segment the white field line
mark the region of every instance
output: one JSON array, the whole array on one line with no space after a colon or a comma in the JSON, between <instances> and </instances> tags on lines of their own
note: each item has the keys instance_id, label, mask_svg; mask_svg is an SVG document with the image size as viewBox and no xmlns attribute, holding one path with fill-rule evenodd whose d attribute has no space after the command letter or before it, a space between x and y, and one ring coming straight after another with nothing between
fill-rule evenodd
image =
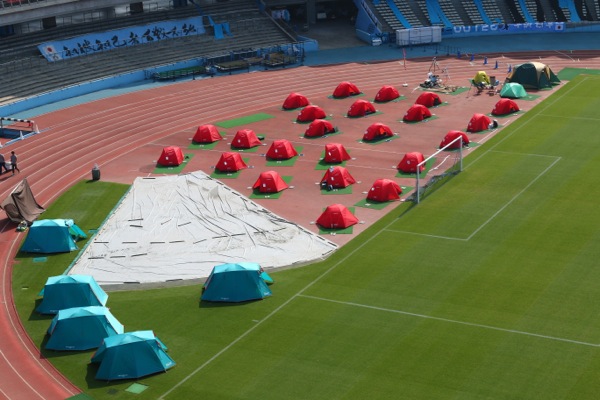
<instances>
[{"instance_id":1,"label":"white field line","mask_svg":"<svg viewBox=\"0 0 600 400\"><path fill-rule=\"evenodd\" d=\"M521 190L517 193L469 235L465 238L436 235L419 232L401 230L391 229L386 229L387 232L401 233L422 236L447 240L468 241L493 220L534 184L538 180L545 174L561 159L560 157L545 155L516 153L500 151L491 151L486 151L486 153L497 152L507 154L515 154L525 156L554 158L554 161L534 178Z\"/></svg>"},{"instance_id":2,"label":"white field line","mask_svg":"<svg viewBox=\"0 0 600 400\"><path fill-rule=\"evenodd\" d=\"M0 355L4 361L13 371L24 384L30 388L33 393L34 393L42 399L45 397L37 391L36 390L22 374L14 368L13 364L10 361L4 354L0 349ZM8 396L5 397L9 398Z\"/></svg>"},{"instance_id":3,"label":"white field line","mask_svg":"<svg viewBox=\"0 0 600 400\"><path fill-rule=\"evenodd\" d=\"M162 400L163 399L198 373L209 365L227 351L244 338L250 334L261 325L275 315L291 302L334 270L340 265L347 261L348 259L368 245L373 240L374 240L390 226L396 221L394 220L375 233L364 242L321 274L308 284L262 319L231 342L198 367L184 378L159 397L158 400Z\"/></svg>"},{"instance_id":4,"label":"white field line","mask_svg":"<svg viewBox=\"0 0 600 400\"><path fill-rule=\"evenodd\" d=\"M535 117L540 116L542 116L546 118L552 118L565 119L574 120L593 121L600 121L600 118L582 117L574 117L567 115L562 115L548 114L540 113L535 116Z\"/></svg>"},{"instance_id":5,"label":"white field line","mask_svg":"<svg viewBox=\"0 0 600 400\"><path fill-rule=\"evenodd\" d=\"M467 241L471 238L494 218L528 188L553 166L560 158L556 158L554 162L532 181L526 187L510 200L499 210L497 212L466 238L440 236L416 232L389 229L388 232L402 233L451 240ZM475 153L476 157L466 166L462 169L465 170L472 166L482 159L486 155L491 152L496 152L495 148L526 126L532 121L539 116L545 116L544 112L540 112L532 118L524 122L509 133L504 136L495 144L489 149L484 151ZM547 108L560 100L580 85L585 84L585 82L588 78L586 77L571 88L570 88L563 94L555 98L546 100L538 106ZM521 154L525 156L554 157L554 156L535 154L503 152L507 154Z\"/></svg>"},{"instance_id":6,"label":"white field line","mask_svg":"<svg viewBox=\"0 0 600 400\"><path fill-rule=\"evenodd\" d=\"M464 169L471 167L473 165L489 152L493 151L494 149L523 128L525 128L529 123L536 118L532 118L525 121L503 137L489 149L480 153L479 153L478 157L474 158ZM581 85L585 84L585 83L590 78L586 77L570 88L563 94L554 98L552 97L539 104L537 107L541 107L543 111L553 105L564 97L571 92L576 89ZM544 113L541 111L533 117L536 117Z\"/></svg>"},{"instance_id":7,"label":"white field line","mask_svg":"<svg viewBox=\"0 0 600 400\"><path fill-rule=\"evenodd\" d=\"M467 240L469 240L475 235L489 223L493 220L504 210L526 191L536 182L552 168L561 158L557 158L545 169L532 180L530 181L528 185L516 194L489 218L476 229L468 236Z\"/></svg>"},{"instance_id":8,"label":"white field line","mask_svg":"<svg viewBox=\"0 0 600 400\"><path fill-rule=\"evenodd\" d=\"M396 221L394 220L374 234L354 250L316 278L297 293L274 310L264 318L256 323L256 324L243 333L201 365L180 381L158 398L159 400L163 399L195 375L206 367L241 340L250 334L258 327L276 314L293 300L297 297L301 296L303 292L311 287L357 252L359 251L383 232Z\"/></svg>"},{"instance_id":9,"label":"white field line","mask_svg":"<svg viewBox=\"0 0 600 400\"><path fill-rule=\"evenodd\" d=\"M581 341L529 332L475 323L421 314L404 311L373 306L350 302L341 301L319 297L300 294L299 297L301 297L349 306L363 308L391 313L444 322L461 325L509 333L556 341L592 347L600 347L600 344Z\"/></svg>"}]
</instances>

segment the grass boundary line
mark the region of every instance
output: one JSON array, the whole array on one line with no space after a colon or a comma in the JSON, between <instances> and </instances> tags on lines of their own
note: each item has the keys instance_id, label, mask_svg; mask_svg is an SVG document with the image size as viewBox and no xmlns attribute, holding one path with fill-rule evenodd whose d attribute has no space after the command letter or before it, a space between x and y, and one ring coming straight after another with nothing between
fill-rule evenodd
<instances>
[{"instance_id":1,"label":"grass boundary line","mask_svg":"<svg viewBox=\"0 0 600 400\"><path fill-rule=\"evenodd\" d=\"M562 157L527 153L522 153L503 151L489 150L484 153L486 154L493 153L512 154L521 156L544 157L552 158L555 160L534 178L522 189L503 205L469 235L465 238L456 237L431 234L411 231L407 231L391 229L386 229L386 231L396 233L402 233L414 235L434 238L447 240L468 241L473 238L476 234L494 219L528 189L532 185L552 168L556 163L562 159Z\"/></svg>"},{"instance_id":2,"label":"grass boundary line","mask_svg":"<svg viewBox=\"0 0 600 400\"><path fill-rule=\"evenodd\" d=\"M561 157L556 157L554 161L547 167L542 171L533 179L521 190L517 193L498 210L489 218L477 228L468 236L467 241L471 239L474 236L482 229L499 215L503 211L509 206L519 197L552 168L557 163L563 158Z\"/></svg>"},{"instance_id":3,"label":"grass boundary line","mask_svg":"<svg viewBox=\"0 0 600 400\"><path fill-rule=\"evenodd\" d=\"M363 308L415 317L456 324L509 333L551 340L555 341L564 342L591 347L600 347L600 343L593 343L558 337L511 329L476 323L451 319L404 311L356 303L324 298L320 297L300 294L299 297L339 304L344 305Z\"/></svg>"},{"instance_id":4,"label":"grass boundary line","mask_svg":"<svg viewBox=\"0 0 600 400\"><path fill-rule=\"evenodd\" d=\"M159 395L158 400L162 400L187 381L207 366L264 323L295 299L301 296L307 290L318 282L356 253L363 249L365 246L375 239L397 220L393 219L389 223L376 232L338 261L331 266L301 289L259 321L255 325L248 329L226 346L220 350L172 387L160 396Z\"/></svg>"},{"instance_id":5,"label":"grass boundary line","mask_svg":"<svg viewBox=\"0 0 600 400\"><path fill-rule=\"evenodd\" d=\"M579 85L584 83L590 77L584 76L579 82L573 83L574 87L570 87L571 81L564 87L566 91L564 94L557 92L544 101L540 103L526 113L524 116L528 116L531 115L531 118L527 119L517 126L491 146L490 149L483 151L474 159L466 165L464 166L463 170L465 170L477 162L487 153L492 151L506 140L510 138L528 124L545 110L560 100L572 91L576 89ZM532 111L538 109L536 108L541 107L540 111L535 112L532 116ZM555 99L554 96L558 96Z\"/></svg>"}]
</instances>

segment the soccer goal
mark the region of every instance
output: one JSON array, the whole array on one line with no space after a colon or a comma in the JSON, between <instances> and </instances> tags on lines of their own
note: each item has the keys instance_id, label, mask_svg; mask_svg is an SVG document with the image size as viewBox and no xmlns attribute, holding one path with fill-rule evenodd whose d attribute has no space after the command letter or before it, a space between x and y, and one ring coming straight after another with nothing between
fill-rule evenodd
<instances>
[{"instance_id":1,"label":"soccer goal","mask_svg":"<svg viewBox=\"0 0 600 400\"><path fill-rule=\"evenodd\" d=\"M418 164L417 171L420 171L433 160L441 159L427 174L434 172L435 174L429 177L422 178L420 173L416 173L416 180L415 191L411 199L418 204L423 199L444 184L454 176L461 172L463 168L462 164L463 158L463 141L462 134Z\"/></svg>"}]
</instances>

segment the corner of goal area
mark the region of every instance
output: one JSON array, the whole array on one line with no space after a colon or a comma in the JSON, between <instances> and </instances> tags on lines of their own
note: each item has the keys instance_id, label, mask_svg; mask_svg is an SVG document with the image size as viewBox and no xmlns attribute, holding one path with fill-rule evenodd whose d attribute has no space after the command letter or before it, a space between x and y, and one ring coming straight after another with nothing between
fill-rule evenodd
<instances>
[{"instance_id":1,"label":"corner of goal area","mask_svg":"<svg viewBox=\"0 0 600 400\"><path fill-rule=\"evenodd\" d=\"M417 171L415 179L415 189L406 201L412 201L417 204L444 185L463 170L463 148L467 146L463 140L463 136L459 135L447 143L417 165Z\"/></svg>"}]
</instances>

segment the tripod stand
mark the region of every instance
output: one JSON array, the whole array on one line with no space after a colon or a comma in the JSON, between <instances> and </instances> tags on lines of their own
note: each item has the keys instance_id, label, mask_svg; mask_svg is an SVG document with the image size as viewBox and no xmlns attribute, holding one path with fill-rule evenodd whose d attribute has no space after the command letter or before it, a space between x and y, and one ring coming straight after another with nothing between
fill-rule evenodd
<instances>
[{"instance_id":1,"label":"tripod stand","mask_svg":"<svg viewBox=\"0 0 600 400\"><path fill-rule=\"evenodd\" d=\"M443 68L438 64L437 59L436 57L433 57L432 62L430 66L429 71L432 75L436 76L436 81L440 74L441 74L443 78L443 82L447 83L448 85L450 81L450 77L447 68ZM439 81L438 84L440 83Z\"/></svg>"},{"instance_id":2,"label":"tripod stand","mask_svg":"<svg viewBox=\"0 0 600 400\"><path fill-rule=\"evenodd\" d=\"M437 70L441 70L441 67L438 65L436 57L433 57L432 62L431 64L428 72L432 72L435 75L437 71Z\"/></svg>"}]
</instances>

